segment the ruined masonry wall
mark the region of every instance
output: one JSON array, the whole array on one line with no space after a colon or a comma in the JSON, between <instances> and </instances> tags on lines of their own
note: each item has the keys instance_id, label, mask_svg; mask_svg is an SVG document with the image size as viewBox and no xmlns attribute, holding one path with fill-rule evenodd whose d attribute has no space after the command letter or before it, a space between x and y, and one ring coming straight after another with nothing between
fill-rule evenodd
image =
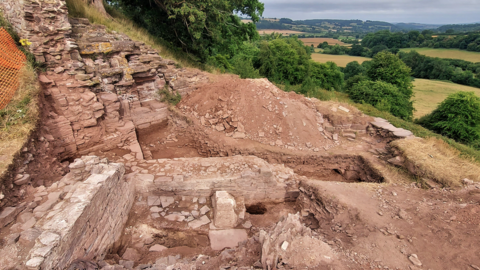
<instances>
[{"instance_id":1,"label":"ruined masonry wall","mask_svg":"<svg viewBox=\"0 0 480 270\"><path fill-rule=\"evenodd\" d=\"M108 164L107 159L100 161L98 157L88 156L76 160L71 166L71 172L62 179L60 183L73 183L73 185L65 196L64 200L59 202L35 224L34 229L39 230L40 234L30 252L26 266L33 269L65 269L74 260L79 258L95 260L103 259L114 242L120 238L134 199L134 188L133 184L126 182L123 176L125 171L123 164Z\"/></svg>"},{"instance_id":2,"label":"ruined masonry wall","mask_svg":"<svg viewBox=\"0 0 480 270\"><path fill-rule=\"evenodd\" d=\"M143 153L136 136L136 131L167 121L168 105L159 101L158 90L164 89L184 95L196 89L197 85L209 80L201 71L178 68L174 61L163 59L155 50L141 42L135 42L125 35L108 30L102 25L91 25L87 19L68 18L68 11L64 0L0 0L0 8L22 38L27 39L33 44L29 47L38 62L46 64L47 70L39 76L47 103L45 104L47 112L41 132L42 137L48 138L60 159L64 159L97 151L103 151L119 148L132 151L137 159L143 159Z\"/></svg>"},{"instance_id":3,"label":"ruined masonry wall","mask_svg":"<svg viewBox=\"0 0 480 270\"><path fill-rule=\"evenodd\" d=\"M225 191L236 197L243 197L247 205L265 201L274 202L282 202L288 200L294 200L298 194L297 183L301 177L294 174L293 170L282 165L272 165L261 159L254 156L232 156L234 157L210 158L182 158L171 160L150 160L132 167L133 173L126 177L134 179L137 192L147 195L174 196L172 195L187 196L209 197L216 191ZM126 156L126 164L133 158Z\"/></svg>"}]
</instances>

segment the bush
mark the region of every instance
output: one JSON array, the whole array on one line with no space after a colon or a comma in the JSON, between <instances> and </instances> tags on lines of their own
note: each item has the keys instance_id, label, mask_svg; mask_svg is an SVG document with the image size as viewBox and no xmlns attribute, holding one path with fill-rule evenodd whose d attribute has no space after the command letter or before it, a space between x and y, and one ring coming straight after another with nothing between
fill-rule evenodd
<instances>
[{"instance_id":1,"label":"bush","mask_svg":"<svg viewBox=\"0 0 480 270\"><path fill-rule=\"evenodd\" d=\"M417 120L417 123L435 132L464 143L473 144L480 139L480 98L476 96L474 92L458 92L448 96L432 113Z\"/></svg>"},{"instance_id":2,"label":"bush","mask_svg":"<svg viewBox=\"0 0 480 270\"><path fill-rule=\"evenodd\" d=\"M352 77L356 75L360 75L365 73L365 68L356 61L354 61L349 63L348 63L344 70L344 75L345 73L344 79L347 80Z\"/></svg>"},{"instance_id":3,"label":"bush","mask_svg":"<svg viewBox=\"0 0 480 270\"><path fill-rule=\"evenodd\" d=\"M411 69L397 56L387 51L382 51L377 54L373 59L370 64L367 70L367 75L371 80L376 81L380 80L395 85L400 91L408 100L412 97L413 93L413 85L411 81Z\"/></svg>"},{"instance_id":4,"label":"bush","mask_svg":"<svg viewBox=\"0 0 480 270\"><path fill-rule=\"evenodd\" d=\"M352 86L347 92L350 96L350 98L356 102L361 103L365 102L374 106L381 111L388 111L393 115L401 118L405 120L410 120L413 115L413 104L395 85L381 81L360 81Z\"/></svg>"}]
</instances>

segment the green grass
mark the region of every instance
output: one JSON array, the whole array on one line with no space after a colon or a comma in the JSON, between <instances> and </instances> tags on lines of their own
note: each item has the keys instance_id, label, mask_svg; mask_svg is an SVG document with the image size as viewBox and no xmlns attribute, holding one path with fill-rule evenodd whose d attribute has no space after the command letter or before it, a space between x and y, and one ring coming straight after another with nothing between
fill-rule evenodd
<instances>
[{"instance_id":1,"label":"green grass","mask_svg":"<svg viewBox=\"0 0 480 270\"><path fill-rule=\"evenodd\" d=\"M413 50L423 55L433 57L453 59L459 59L472 62L480 62L480 52L474 52L456 49L443 49L423 48L404 48L399 51L408 52Z\"/></svg>"},{"instance_id":2,"label":"green grass","mask_svg":"<svg viewBox=\"0 0 480 270\"><path fill-rule=\"evenodd\" d=\"M480 89L478 88L461 85L446 81L431 80L425 79L415 79L413 83L414 87L414 107L416 110L414 113L414 118L420 118L420 117L430 113L449 95L453 93L461 91L474 92L480 97Z\"/></svg>"},{"instance_id":3,"label":"green grass","mask_svg":"<svg viewBox=\"0 0 480 270\"><path fill-rule=\"evenodd\" d=\"M351 62L356 61L360 63L360 64L366 61L370 61L371 59L370 58L355 56L343 55L339 55L321 54L315 53L311 55L311 56L313 60L320 63L333 62L337 64L337 66L342 67L346 67L347 64Z\"/></svg>"}]
</instances>

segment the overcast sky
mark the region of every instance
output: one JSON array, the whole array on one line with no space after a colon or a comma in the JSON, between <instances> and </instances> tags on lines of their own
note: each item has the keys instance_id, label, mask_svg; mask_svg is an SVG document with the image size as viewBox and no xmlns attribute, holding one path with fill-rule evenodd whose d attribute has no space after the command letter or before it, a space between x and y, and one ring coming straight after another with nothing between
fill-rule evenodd
<instances>
[{"instance_id":1,"label":"overcast sky","mask_svg":"<svg viewBox=\"0 0 480 270\"><path fill-rule=\"evenodd\" d=\"M264 17L290 18L295 20L314 19L348 19L375 20L391 22L410 22L440 24L452 24L480 22L480 0L391 0L387 1L377 0L261 0L265 5Z\"/></svg>"}]
</instances>

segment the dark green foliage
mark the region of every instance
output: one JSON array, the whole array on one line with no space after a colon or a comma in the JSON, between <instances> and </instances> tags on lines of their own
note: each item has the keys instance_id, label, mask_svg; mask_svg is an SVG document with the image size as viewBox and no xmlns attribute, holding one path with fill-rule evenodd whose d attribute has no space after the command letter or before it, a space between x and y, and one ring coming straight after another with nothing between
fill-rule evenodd
<instances>
[{"instance_id":1,"label":"dark green foliage","mask_svg":"<svg viewBox=\"0 0 480 270\"><path fill-rule=\"evenodd\" d=\"M361 81L353 85L353 87L346 90L352 100L358 103L364 102L372 105L382 111L388 111L393 115L401 118L405 120L411 120L413 113L413 105L395 85L381 81Z\"/></svg>"},{"instance_id":2,"label":"dark green foliage","mask_svg":"<svg viewBox=\"0 0 480 270\"><path fill-rule=\"evenodd\" d=\"M362 74L358 74L360 75L355 75L349 78L345 81L345 89L350 89L356 84L362 81L368 81L369 79L366 75Z\"/></svg>"},{"instance_id":3,"label":"dark green foliage","mask_svg":"<svg viewBox=\"0 0 480 270\"><path fill-rule=\"evenodd\" d=\"M287 38L283 39L276 39L269 41L262 41L259 48L260 50L258 54L259 70L262 75L268 78L272 81L278 82L283 81L287 81L293 84L301 84L305 78L309 63L310 55L306 48L301 41L295 38Z\"/></svg>"},{"instance_id":4,"label":"dark green foliage","mask_svg":"<svg viewBox=\"0 0 480 270\"><path fill-rule=\"evenodd\" d=\"M453 31L454 32L468 32L479 31L480 29L480 23L475 23L477 24L460 24L448 25L444 25L438 28L438 31L447 33L451 32L449 30Z\"/></svg>"},{"instance_id":5,"label":"dark green foliage","mask_svg":"<svg viewBox=\"0 0 480 270\"><path fill-rule=\"evenodd\" d=\"M480 89L480 80L478 72L480 67L480 63L474 63L462 60L452 59L443 59L430 57L422 55L415 51L411 51L407 53L401 51L399 54L400 59L408 66L412 68L412 76L419 78L444 80L448 80L457 83L470 86L479 87Z\"/></svg>"},{"instance_id":6,"label":"dark green foliage","mask_svg":"<svg viewBox=\"0 0 480 270\"><path fill-rule=\"evenodd\" d=\"M222 55L227 59L236 54L244 41L254 40L259 38L256 28L254 23L242 23L237 13L248 15L254 22L258 21L264 9L263 4L255 0L203 0L199 1L187 0L157 0L153 1L135 0L111 0L112 4L119 7L121 11L155 36L160 37L187 52L193 53L203 62L210 60L217 55Z\"/></svg>"},{"instance_id":7,"label":"dark green foliage","mask_svg":"<svg viewBox=\"0 0 480 270\"><path fill-rule=\"evenodd\" d=\"M399 90L409 101L413 94L413 85L411 79L411 69L397 56L387 51L382 51L376 55L371 62L370 66L367 70L366 74L371 80L376 81L380 80L395 85Z\"/></svg>"},{"instance_id":8,"label":"dark green foliage","mask_svg":"<svg viewBox=\"0 0 480 270\"><path fill-rule=\"evenodd\" d=\"M349 53L349 55L354 56L364 56L365 50L365 48L363 46L359 45L353 45L350 50Z\"/></svg>"},{"instance_id":9,"label":"dark green foliage","mask_svg":"<svg viewBox=\"0 0 480 270\"><path fill-rule=\"evenodd\" d=\"M344 74L340 70L336 64L332 62L328 62L324 64L318 63L311 60L309 62L309 70L307 76L312 79L315 84L319 87L326 90L333 90L340 91L342 90L342 86L344 82Z\"/></svg>"},{"instance_id":10,"label":"dark green foliage","mask_svg":"<svg viewBox=\"0 0 480 270\"><path fill-rule=\"evenodd\" d=\"M337 44L331 46L330 45L326 47L324 46L323 50L324 49L323 53L326 54L338 55L342 55L349 54L347 53L351 50L347 47L341 46Z\"/></svg>"},{"instance_id":11,"label":"dark green foliage","mask_svg":"<svg viewBox=\"0 0 480 270\"><path fill-rule=\"evenodd\" d=\"M440 48L456 48L464 50L476 51L480 51L480 33L472 33L455 35L449 34L444 35L440 34L436 37L432 37L433 32L430 30L425 30L420 33L417 31L411 31L407 33L395 32L391 32L387 30L367 34L362 40L362 46L367 47L372 49L377 46L384 46L388 49L421 47Z\"/></svg>"},{"instance_id":12,"label":"dark green foliage","mask_svg":"<svg viewBox=\"0 0 480 270\"><path fill-rule=\"evenodd\" d=\"M343 72L344 72L344 79L347 80L352 77L357 75L364 74L366 70L365 68L356 61L355 61L348 63Z\"/></svg>"},{"instance_id":13,"label":"dark green foliage","mask_svg":"<svg viewBox=\"0 0 480 270\"><path fill-rule=\"evenodd\" d=\"M432 113L421 118L416 122L433 131L463 143L470 144L476 142L478 145L480 138L480 98L476 96L474 92L458 92L448 96Z\"/></svg>"},{"instance_id":14,"label":"dark green foliage","mask_svg":"<svg viewBox=\"0 0 480 270\"><path fill-rule=\"evenodd\" d=\"M373 57L379 53L380 52L384 51L388 51L388 47L382 44L378 45L377 45L372 48L371 49L368 53L368 55L369 57Z\"/></svg>"}]
</instances>

